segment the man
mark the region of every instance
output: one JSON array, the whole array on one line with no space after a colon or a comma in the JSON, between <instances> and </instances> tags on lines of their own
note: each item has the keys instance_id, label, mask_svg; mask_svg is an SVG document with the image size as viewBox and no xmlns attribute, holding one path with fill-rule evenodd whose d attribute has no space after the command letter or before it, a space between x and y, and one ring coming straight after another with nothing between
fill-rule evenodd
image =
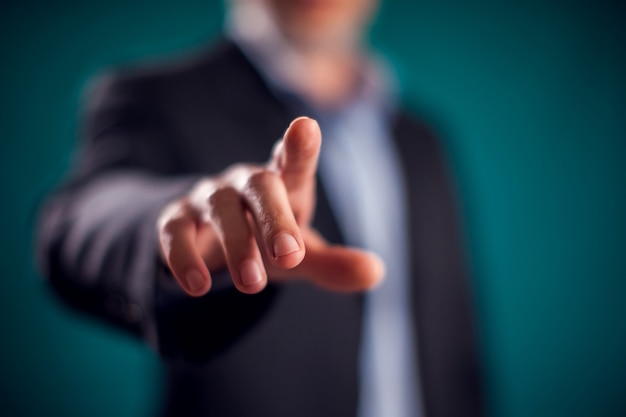
<instances>
[{"instance_id":1,"label":"man","mask_svg":"<svg viewBox=\"0 0 626 417\"><path fill-rule=\"evenodd\" d=\"M246 416L411 416L480 415L481 401L470 309L452 196L441 154L431 133L396 107L382 71L363 49L362 36L377 5L372 0L240 0L232 3L228 37L207 54L168 67L124 70L103 79L93 87L86 110L83 149L71 180L43 208L39 239L42 263L53 287L72 304L142 336L164 356L169 370L165 415ZM365 250L342 246L343 241L378 252L379 256Z\"/></svg>"}]
</instances>

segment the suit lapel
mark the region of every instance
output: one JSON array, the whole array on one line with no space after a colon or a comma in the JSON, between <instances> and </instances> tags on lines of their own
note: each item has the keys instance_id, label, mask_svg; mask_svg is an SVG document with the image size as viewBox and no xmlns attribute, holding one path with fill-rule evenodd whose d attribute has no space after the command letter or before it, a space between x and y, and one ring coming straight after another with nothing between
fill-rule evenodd
<instances>
[{"instance_id":1,"label":"suit lapel","mask_svg":"<svg viewBox=\"0 0 626 417\"><path fill-rule=\"evenodd\" d=\"M394 133L409 190L409 214L411 231L412 307L415 330L418 340L418 373L421 378L424 405L428 416L477 416L482 414L482 397L478 372L472 317L467 286L467 271L461 246L457 218L457 208L444 160L437 141L425 127L401 113L394 123Z\"/></svg>"}]
</instances>

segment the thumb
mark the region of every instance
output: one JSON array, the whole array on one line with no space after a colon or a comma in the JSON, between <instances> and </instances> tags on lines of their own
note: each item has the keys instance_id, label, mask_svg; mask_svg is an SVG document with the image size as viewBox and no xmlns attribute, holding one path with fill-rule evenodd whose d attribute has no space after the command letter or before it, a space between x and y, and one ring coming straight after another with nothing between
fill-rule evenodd
<instances>
[{"instance_id":1,"label":"thumb","mask_svg":"<svg viewBox=\"0 0 626 417\"><path fill-rule=\"evenodd\" d=\"M372 289L382 281L385 273L385 264L376 254L362 250L336 245L329 245L313 230L309 229L303 233L307 244L307 253L303 261L293 271L296 275L305 277L317 285L328 290L340 292L354 292Z\"/></svg>"}]
</instances>

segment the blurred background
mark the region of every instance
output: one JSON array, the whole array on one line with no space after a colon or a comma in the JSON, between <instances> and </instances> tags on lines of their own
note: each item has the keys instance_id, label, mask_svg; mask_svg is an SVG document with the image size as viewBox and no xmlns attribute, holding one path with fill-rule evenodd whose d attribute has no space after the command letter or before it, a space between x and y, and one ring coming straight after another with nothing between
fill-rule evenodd
<instances>
[{"instance_id":1,"label":"blurred background","mask_svg":"<svg viewBox=\"0 0 626 417\"><path fill-rule=\"evenodd\" d=\"M391 60L399 75L406 103L441 132L458 180L472 261L491 417L626 416L626 6L623 1L591 0L464 1L458 0L385 1L372 34L372 42ZM160 400L161 370L157 356L141 343L68 311L52 297L35 270L32 254L33 221L38 202L61 180L73 158L80 91L91 75L108 66L190 52L206 46L220 31L224 4L213 0L56 0L0 1L0 182L2 193L0 208L2 279L0 283L0 416L150 416Z\"/></svg>"}]
</instances>

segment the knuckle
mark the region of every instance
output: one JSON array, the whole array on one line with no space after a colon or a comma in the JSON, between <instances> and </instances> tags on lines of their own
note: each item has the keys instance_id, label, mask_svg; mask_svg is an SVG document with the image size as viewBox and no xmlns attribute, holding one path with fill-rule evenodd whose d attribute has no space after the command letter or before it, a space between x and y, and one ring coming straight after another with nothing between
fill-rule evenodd
<instances>
[{"instance_id":1,"label":"knuckle","mask_svg":"<svg viewBox=\"0 0 626 417\"><path fill-rule=\"evenodd\" d=\"M242 163L243 162L238 162L231 165L225 169L220 176L220 179L228 181L228 179L242 175L245 175L251 168L250 164Z\"/></svg>"},{"instance_id":2,"label":"knuckle","mask_svg":"<svg viewBox=\"0 0 626 417\"><path fill-rule=\"evenodd\" d=\"M273 237L286 229L289 223L289 219L284 213L276 212L264 212L260 214L259 219L258 218L259 227L263 234L269 238L273 238Z\"/></svg>"},{"instance_id":3,"label":"knuckle","mask_svg":"<svg viewBox=\"0 0 626 417\"><path fill-rule=\"evenodd\" d=\"M238 203L240 199L239 193L233 188L230 186L223 186L215 189L209 194L207 198L207 202L210 212L214 213L219 212L224 208L228 208L232 207L234 203Z\"/></svg>"},{"instance_id":4,"label":"knuckle","mask_svg":"<svg viewBox=\"0 0 626 417\"><path fill-rule=\"evenodd\" d=\"M162 225L161 229L163 234L170 235L175 235L179 233L188 223L186 219L182 217L173 217L166 220Z\"/></svg>"},{"instance_id":5,"label":"knuckle","mask_svg":"<svg viewBox=\"0 0 626 417\"><path fill-rule=\"evenodd\" d=\"M262 169L263 170L258 170L250 174L247 180L245 187L249 189L253 189L255 190L269 188L275 185L279 178L277 174L273 172L268 170Z\"/></svg>"},{"instance_id":6,"label":"knuckle","mask_svg":"<svg viewBox=\"0 0 626 417\"><path fill-rule=\"evenodd\" d=\"M189 208L187 202L184 200L176 200L165 207L162 211L157 221L157 228L163 233L171 234L175 232L188 222L189 214Z\"/></svg>"}]
</instances>

